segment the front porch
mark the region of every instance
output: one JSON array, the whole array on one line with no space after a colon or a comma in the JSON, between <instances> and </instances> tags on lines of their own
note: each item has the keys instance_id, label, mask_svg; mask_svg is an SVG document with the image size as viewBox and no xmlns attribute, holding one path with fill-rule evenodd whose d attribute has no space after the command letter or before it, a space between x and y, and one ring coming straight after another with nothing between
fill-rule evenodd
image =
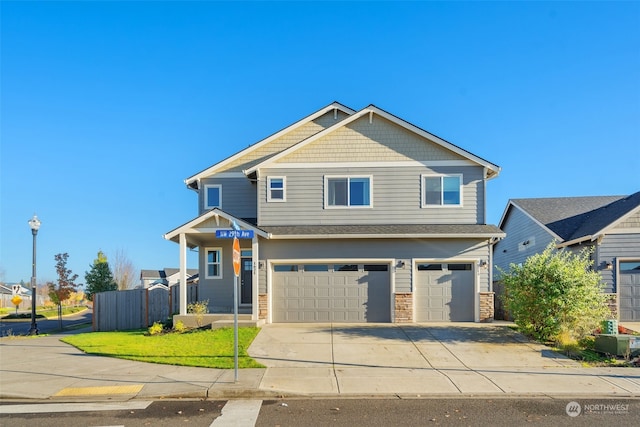
<instances>
[{"instance_id":1,"label":"front porch","mask_svg":"<svg viewBox=\"0 0 640 427\"><path fill-rule=\"evenodd\" d=\"M165 239L180 244L179 315L173 321L182 320L186 326L197 327L196 315L187 313L188 302L186 288L180 284L186 283L187 266L186 262L188 249L196 249L199 253L198 257L199 271L199 285L198 300L203 301L208 300L209 313L200 320L201 325L223 325L230 320L233 324L234 305L242 315L243 322L249 320L254 325L259 322L258 303L258 270L259 238L268 238L268 234L254 225L215 208L164 235ZM240 275L234 275L232 239L217 235L219 231L230 231L231 229L252 231L246 238L239 237L240 247Z\"/></svg>"}]
</instances>

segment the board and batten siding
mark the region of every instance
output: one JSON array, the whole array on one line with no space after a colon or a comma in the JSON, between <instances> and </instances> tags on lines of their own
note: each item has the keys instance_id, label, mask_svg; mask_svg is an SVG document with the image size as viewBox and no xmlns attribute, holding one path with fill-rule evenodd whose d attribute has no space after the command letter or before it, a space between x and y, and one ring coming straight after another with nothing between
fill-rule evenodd
<instances>
[{"instance_id":1,"label":"board and batten siding","mask_svg":"<svg viewBox=\"0 0 640 427\"><path fill-rule=\"evenodd\" d=\"M298 225L321 224L329 225L372 224L484 224L484 199L483 168L475 166L407 166L405 167L366 167L306 168L266 169L262 171L258 192L259 208L259 225ZM371 176L372 207L330 208L325 207L325 176ZM421 207L422 175L431 173L436 174L463 174L462 206L442 207ZM286 202L267 202L267 179L270 176L286 177Z\"/></svg>"},{"instance_id":2,"label":"board and batten siding","mask_svg":"<svg viewBox=\"0 0 640 427\"><path fill-rule=\"evenodd\" d=\"M471 239L419 239L319 239L306 241L300 240L272 240L260 242L260 258L267 266L266 261L277 262L281 260L315 260L308 262L329 262L343 260L355 260L362 264L367 260L392 260L391 268L395 270L395 288L392 292L413 292L412 285L411 266L413 260L463 260L467 262L478 260L487 260L489 255L489 246L487 240ZM482 292L491 290L487 268L478 270L478 278ZM402 260L406 265L402 268L395 268L397 260ZM260 290L264 289L261 283Z\"/></svg>"},{"instance_id":3,"label":"board and batten siding","mask_svg":"<svg viewBox=\"0 0 640 427\"><path fill-rule=\"evenodd\" d=\"M257 209L256 202L257 192L256 183L251 181L245 177L238 177L236 178L210 178L202 180L199 193L199 212L201 214L210 209L204 206L205 200L204 193L207 185L222 185L222 204L221 209L230 214L238 218L257 218Z\"/></svg>"},{"instance_id":4,"label":"board and batten siding","mask_svg":"<svg viewBox=\"0 0 640 427\"><path fill-rule=\"evenodd\" d=\"M553 240L553 236L521 211L519 208L511 207L502 226L502 230L506 233L506 237L498 242L494 247L494 265L503 270L508 272L510 264L517 264L524 263L528 257L543 251ZM500 280L500 273L497 269L494 272L494 280ZM524 242L529 242L525 246Z\"/></svg>"}]
</instances>

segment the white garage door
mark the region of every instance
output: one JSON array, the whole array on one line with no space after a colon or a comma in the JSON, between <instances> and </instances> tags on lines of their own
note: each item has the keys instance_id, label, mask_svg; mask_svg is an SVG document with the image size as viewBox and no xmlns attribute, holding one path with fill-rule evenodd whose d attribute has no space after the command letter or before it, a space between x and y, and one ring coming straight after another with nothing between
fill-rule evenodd
<instances>
[{"instance_id":1,"label":"white garage door","mask_svg":"<svg viewBox=\"0 0 640 427\"><path fill-rule=\"evenodd\" d=\"M273 322L390 322L390 272L388 264L341 264L297 264L275 265L273 273Z\"/></svg>"},{"instance_id":2,"label":"white garage door","mask_svg":"<svg viewBox=\"0 0 640 427\"><path fill-rule=\"evenodd\" d=\"M417 266L414 296L415 300L415 321L419 322L430 321L474 321L475 296L473 266L469 263L419 263Z\"/></svg>"},{"instance_id":3,"label":"white garage door","mask_svg":"<svg viewBox=\"0 0 640 427\"><path fill-rule=\"evenodd\" d=\"M633 321L640 321L640 260L634 261L621 261L619 264L619 274L620 292L619 296L620 316L620 320Z\"/></svg>"}]
</instances>

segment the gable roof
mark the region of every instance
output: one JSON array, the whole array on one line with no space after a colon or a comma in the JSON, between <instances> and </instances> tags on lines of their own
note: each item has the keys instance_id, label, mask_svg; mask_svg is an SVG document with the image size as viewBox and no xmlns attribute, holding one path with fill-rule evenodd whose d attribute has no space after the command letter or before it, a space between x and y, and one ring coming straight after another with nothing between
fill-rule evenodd
<instances>
[{"instance_id":1,"label":"gable roof","mask_svg":"<svg viewBox=\"0 0 640 427\"><path fill-rule=\"evenodd\" d=\"M256 235L267 238L268 234L259 228L243 219L235 217L232 215L218 208L213 208L188 222L170 231L163 236L166 240L170 240L179 243L179 238L180 234L193 233L195 234L211 232L211 230L201 230L197 228L201 225L205 223L210 219L215 219L216 223L220 223L220 218L224 219L228 223L236 222L241 229L246 230L253 230ZM188 242L187 246L194 248L198 245ZM223 227L218 228L223 229Z\"/></svg>"},{"instance_id":2,"label":"gable roof","mask_svg":"<svg viewBox=\"0 0 640 427\"><path fill-rule=\"evenodd\" d=\"M517 208L539 225L545 229L564 246L586 240L592 240L603 234L617 223L633 213L640 210L640 191L629 196L599 196L577 197L514 199L509 201L499 225L501 229L510 209Z\"/></svg>"},{"instance_id":3,"label":"gable roof","mask_svg":"<svg viewBox=\"0 0 640 427\"><path fill-rule=\"evenodd\" d=\"M338 102L333 102L325 107L288 126L264 139L229 157L190 177L185 180L185 184L190 188L198 189L199 184L199 180L203 178L208 177L232 162L268 144L276 139L281 137L322 116L331 111L335 112L340 111L348 115L355 113L352 109L343 105Z\"/></svg>"},{"instance_id":4,"label":"gable roof","mask_svg":"<svg viewBox=\"0 0 640 427\"><path fill-rule=\"evenodd\" d=\"M486 168L487 172L487 178L494 178L500 173L500 167L453 144L445 140L395 116L371 104L359 111L351 115L347 118L319 132L280 152L244 171L245 175L251 175L261 168L265 167L319 139L324 137L368 114L371 121L374 114L379 116L419 136L424 138L469 160Z\"/></svg>"}]
</instances>

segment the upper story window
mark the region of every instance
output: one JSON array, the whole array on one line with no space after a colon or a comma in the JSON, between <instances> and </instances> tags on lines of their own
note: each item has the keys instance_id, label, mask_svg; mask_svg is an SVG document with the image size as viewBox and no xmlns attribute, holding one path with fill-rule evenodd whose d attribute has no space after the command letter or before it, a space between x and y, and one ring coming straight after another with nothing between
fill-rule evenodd
<instances>
[{"instance_id":1,"label":"upper story window","mask_svg":"<svg viewBox=\"0 0 640 427\"><path fill-rule=\"evenodd\" d=\"M422 207L447 206L462 206L462 175L422 175Z\"/></svg>"},{"instance_id":2,"label":"upper story window","mask_svg":"<svg viewBox=\"0 0 640 427\"><path fill-rule=\"evenodd\" d=\"M222 207L222 185L205 185L205 198L204 202L205 209L220 208Z\"/></svg>"},{"instance_id":3,"label":"upper story window","mask_svg":"<svg viewBox=\"0 0 640 427\"><path fill-rule=\"evenodd\" d=\"M222 279L222 248L206 248L206 279Z\"/></svg>"},{"instance_id":4,"label":"upper story window","mask_svg":"<svg viewBox=\"0 0 640 427\"><path fill-rule=\"evenodd\" d=\"M339 177L325 176L325 207L371 207L371 177Z\"/></svg>"},{"instance_id":5,"label":"upper story window","mask_svg":"<svg viewBox=\"0 0 640 427\"><path fill-rule=\"evenodd\" d=\"M286 177L267 177L267 202L282 202L286 201Z\"/></svg>"}]
</instances>

